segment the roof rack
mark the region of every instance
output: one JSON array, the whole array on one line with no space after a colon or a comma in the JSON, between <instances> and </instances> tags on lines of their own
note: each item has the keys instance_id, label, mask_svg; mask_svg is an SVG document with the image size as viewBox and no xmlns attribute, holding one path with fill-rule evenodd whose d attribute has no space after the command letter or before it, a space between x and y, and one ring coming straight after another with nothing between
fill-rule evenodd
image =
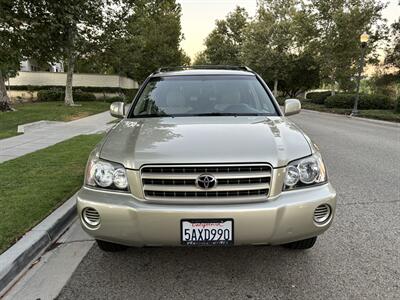
<instances>
[{"instance_id":1,"label":"roof rack","mask_svg":"<svg viewBox=\"0 0 400 300\"><path fill-rule=\"evenodd\" d=\"M249 67L245 66L224 65L194 65L192 66L183 66L163 67L159 68L155 73L166 72L171 71L192 70L201 69L205 69L226 70L240 70L244 71L253 72Z\"/></svg>"}]
</instances>

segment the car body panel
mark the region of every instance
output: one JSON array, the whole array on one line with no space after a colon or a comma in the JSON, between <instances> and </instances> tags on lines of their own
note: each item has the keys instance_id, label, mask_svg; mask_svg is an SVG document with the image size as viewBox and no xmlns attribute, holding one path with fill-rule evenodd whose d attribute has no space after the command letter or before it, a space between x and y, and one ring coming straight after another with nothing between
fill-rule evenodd
<instances>
[{"instance_id":1,"label":"car body panel","mask_svg":"<svg viewBox=\"0 0 400 300\"><path fill-rule=\"evenodd\" d=\"M226 116L224 117L186 117L164 118L147 118L125 119L112 129L101 149L100 158L122 164L129 169L138 169L144 165L149 164L232 163L267 162L274 167L284 166L291 161L312 154L310 146L300 129L284 117L246 116Z\"/></svg>"},{"instance_id":2,"label":"car body panel","mask_svg":"<svg viewBox=\"0 0 400 300\"><path fill-rule=\"evenodd\" d=\"M82 216L82 210L86 207L92 207L100 213L101 225L95 228L90 228L81 220L84 230L89 234L97 239L133 246L180 246L180 219L191 219L230 218L234 220L234 245L259 244L280 244L308 238L321 234L329 228L333 219L333 213L326 223L319 225L313 222L313 214L316 207L322 204L329 204L334 212L336 205L336 192L329 183L324 185L305 189L284 192L273 201L258 203L210 205L187 205L151 204L139 200L129 193L104 192L84 187L79 193L77 199L78 214Z\"/></svg>"}]
</instances>

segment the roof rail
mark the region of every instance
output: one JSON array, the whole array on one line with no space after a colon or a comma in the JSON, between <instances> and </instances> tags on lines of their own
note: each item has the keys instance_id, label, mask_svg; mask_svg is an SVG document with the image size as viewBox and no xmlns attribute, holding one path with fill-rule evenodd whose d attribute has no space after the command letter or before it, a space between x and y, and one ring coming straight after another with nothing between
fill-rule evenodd
<instances>
[{"instance_id":1,"label":"roof rail","mask_svg":"<svg viewBox=\"0 0 400 300\"><path fill-rule=\"evenodd\" d=\"M159 68L155 73L166 72L171 71L192 70L201 69L205 69L226 70L240 70L244 71L253 72L249 67L245 66L224 65L194 65L192 66L183 66L163 67Z\"/></svg>"}]
</instances>

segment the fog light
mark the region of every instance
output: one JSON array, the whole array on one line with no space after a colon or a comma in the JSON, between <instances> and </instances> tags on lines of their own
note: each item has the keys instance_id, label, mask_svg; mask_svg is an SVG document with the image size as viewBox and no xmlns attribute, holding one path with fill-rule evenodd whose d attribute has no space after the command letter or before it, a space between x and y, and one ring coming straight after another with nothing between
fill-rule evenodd
<instances>
[{"instance_id":1,"label":"fog light","mask_svg":"<svg viewBox=\"0 0 400 300\"><path fill-rule=\"evenodd\" d=\"M90 227L95 227L99 225L100 223L100 216L97 210L93 208L88 207L88 208L83 209L82 214L82 218L85 224L89 226Z\"/></svg>"},{"instance_id":2,"label":"fog light","mask_svg":"<svg viewBox=\"0 0 400 300\"><path fill-rule=\"evenodd\" d=\"M325 222L330 218L331 214L331 208L329 205L325 204L324 204L317 207L314 212L314 221L319 224L321 224Z\"/></svg>"}]
</instances>

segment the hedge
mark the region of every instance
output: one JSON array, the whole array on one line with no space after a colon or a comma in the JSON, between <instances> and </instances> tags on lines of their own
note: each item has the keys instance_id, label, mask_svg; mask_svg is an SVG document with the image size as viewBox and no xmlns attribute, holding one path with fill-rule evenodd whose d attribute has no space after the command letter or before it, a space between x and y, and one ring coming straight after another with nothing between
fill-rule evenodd
<instances>
[{"instance_id":1,"label":"hedge","mask_svg":"<svg viewBox=\"0 0 400 300\"><path fill-rule=\"evenodd\" d=\"M79 90L84 92L101 93L125 93L131 91L137 91L137 89L124 89L116 87L97 87L79 86L75 86L74 85L73 90ZM37 91L55 89L65 89L65 87L63 86L43 85L44 86L27 85L23 85L13 86L13 85L9 87L13 91Z\"/></svg>"},{"instance_id":2,"label":"hedge","mask_svg":"<svg viewBox=\"0 0 400 300\"><path fill-rule=\"evenodd\" d=\"M393 109L394 105L393 101L387 96L383 95L374 95L360 94L358 105L358 109ZM331 108L347 108L349 109L353 107L355 99L355 94L335 94L337 95L330 96L326 99L324 103L326 107Z\"/></svg>"},{"instance_id":3,"label":"hedge","mask_svg":"<svg viewBox=\"0 0 400 300\"><path fill-rule=\"evenodd\" d=\"M324 102L330 95L331 97L331 91L325 91L321 92L310 92L306 94L306 99L311 101L312 103L319 104L324 104Z\"/></svg>"},{"instance_id":4,"label":"hedge","mask_svg":"<svg viewBox=\"0 0 400 300\"><path fill-rule=\"evenodd\" d=\"M42 90L38 92L37 97L38 101L46 102L53 101L63 101L65 97L65 92L64 90L56 89L51 89L47 90ZM73 91L73 95L74 101L80 102L85 101L96 101L96 97L93 93L81 92L83 91L75 90L77 91Z\"/></svg>"},{"instance_id":5,"label":"hedge","mask_svg":"<svg viewBox=\"0 0 400 300\"><path fill-rule=\"evenodd\" d=\"M125 98L120 96L117 96L113 97L105 98L104 101L108 103L119 102L125 102Z\"/></svg>"},{"instance_id":6,"label":"hedge","mask_svg":"<svg viewBox=\"0 0 400 300\"><path fill-rule=\"evenodd\" d=\"M279 105L284 106L285 102L285 101L287 98L279 96L274 98L277 100L277 101Z\"/></svg>"}]
</instances>

